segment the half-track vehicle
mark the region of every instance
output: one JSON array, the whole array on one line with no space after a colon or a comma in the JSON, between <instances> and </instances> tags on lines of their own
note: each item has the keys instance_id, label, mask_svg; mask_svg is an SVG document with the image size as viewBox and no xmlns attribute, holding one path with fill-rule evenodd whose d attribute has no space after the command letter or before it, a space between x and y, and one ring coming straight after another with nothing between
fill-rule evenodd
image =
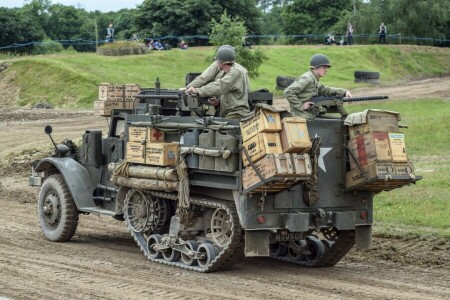
<instances>
[{"instance_id":1,"label":"half-track vehicle","mask_svg":"<svg viewBox=\"0 0 450 300\"><path fill-rule=\"evenodd\" d=\"M154 88L143 88L134 98L132 107L111 109L108 133L93 129L86 130L80 146L67 139L59 146L52 140L56 153L33 164L30 185L40 187L38 206L39 221L44 235L49 241L62 242L70 240L76 231L80 214L107 215L124 222L140 249L150 261L200 272L211 272L228 268L244 256L264 256L309 267L330 267L340 261L355 244L364 250L371 247L374 195L382 191L386 191L416 182L421 177L415 176L411 164L405 160L400 164L377 157L363 156L360 148L367 145L369 137L363 138L352 149L352 126L364 125L371 115L370 111L349 121L343 107L344 99L317 99L317 117L310 121L290 117L287 111L272 107L272 94L264 90L248 94L253 113L240 121L206 115L203 107L208 101L170 89L162 89L158 80ZM371 128L363 132L353 129L353 134L371 134ZM281 139L268 135L281 130ZM301 148L297 144L297 138L303 138ZM52 130L49 125L44 131L50 135ZM394 127L398 124L396 119L389 125ZM385 129L398 133L398 128ZM285 132L292 126L294 133Z\"/></svg>"}]
</instances>

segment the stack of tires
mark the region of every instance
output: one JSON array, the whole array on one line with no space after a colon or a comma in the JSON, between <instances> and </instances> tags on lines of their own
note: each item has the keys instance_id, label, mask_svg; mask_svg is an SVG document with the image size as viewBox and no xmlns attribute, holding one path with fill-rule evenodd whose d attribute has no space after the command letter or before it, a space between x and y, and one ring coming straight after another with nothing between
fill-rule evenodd
<instances>
[{"instance_id":1,"label":"stack of tires","mask_svg":"<svg viewBox=\"0 0 450 300\"><path fill-rule=\"evenodd\" d=\"M354 74L355 79L355 83L362 82L367 82L375 84L379 84L380 74L379 72L363 71L355 71Z\"/></svg>"}]
</instances>

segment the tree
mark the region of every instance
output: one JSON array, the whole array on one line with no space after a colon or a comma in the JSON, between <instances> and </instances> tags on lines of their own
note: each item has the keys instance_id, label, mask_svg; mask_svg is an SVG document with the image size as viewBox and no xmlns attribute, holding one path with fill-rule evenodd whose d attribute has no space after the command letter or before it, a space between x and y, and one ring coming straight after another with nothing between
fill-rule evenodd
<instances>
[{"instance_id":1,"label":"tree","mask_svg":"<svg viewBox=\"0 0 450 300\"><path fill-rule=\"evenodd\" d=\"M289 35L302 34L326 34L339 19L344 16L347 11L353 10L352 1L348 0L337 0L333 1L323 0L294 0L293 3L284 7L282 15L283 16L282 29L284 33Z\"/></svg>"},{"instance_id":2,"label":"tree","mask_svg":"<svg viewBox=\"0 0 450 300\"><path fill-rule=\"evenodd\" d=\"M0 35L0 46L7 46L18 43L23 44L41 40L45 37L45 34L41 27L37 24L33 23L32 18L28 15L24 14L18 9L11 9L0 7L0 28L2 28ZM33 48L31 45L30 46L17 48L13 50L20 52L26 52ZM10 51L13 49L9 49L5 51Z\"/></svg>"},{"instance_id":3,"label":"tree","mask_svg":"<svg viewBox=\"0 0 450 300\"><path fill-rule=\"evenodd\" d=\"M236 51L236 60L247 69L250 77L254 78L259 75L258 71L259 67L267 57L263 54L262 50L258 49L252 51L242 45L246 34L246 29L244 23L237 18L233 19L227 15L226 10L221 17L220 22L212 21L211 27L210 42L218 48L223 45L230 45L234 47Z\"/></svg>"}]
</instances>

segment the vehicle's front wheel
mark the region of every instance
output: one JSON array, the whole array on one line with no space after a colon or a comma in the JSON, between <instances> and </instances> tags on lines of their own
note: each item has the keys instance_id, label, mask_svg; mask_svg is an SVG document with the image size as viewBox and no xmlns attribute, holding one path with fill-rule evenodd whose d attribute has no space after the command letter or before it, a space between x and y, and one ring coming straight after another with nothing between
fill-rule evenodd
<instances>
[{"instance_id":1,"label":"vehicle's front wheel","mask_svg":"<svg viewBox=\"0 0 450 300\"><path fill-rule=\"evenodd\" d=\"M62 242L69 241L73 236L77 228L79 217L79 213L68 188L63 178L60 174L47 177L44 182L39 193L38 208L38 213L40 225L44 235L49 241Z\"/></svg>"}]
</instances>

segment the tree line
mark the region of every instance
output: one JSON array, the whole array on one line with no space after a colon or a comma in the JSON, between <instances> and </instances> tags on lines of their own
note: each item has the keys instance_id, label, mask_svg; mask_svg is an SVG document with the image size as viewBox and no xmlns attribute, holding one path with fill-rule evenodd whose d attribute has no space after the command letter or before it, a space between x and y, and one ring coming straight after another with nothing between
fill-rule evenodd
<instances>
[{"instance_id":1,"label":"tree line","mask_svg":"<svg viewBox=\"0 0 450 300\"><path fill-rule=\"evenodd\" d=\"M95 51L95 45L84 41L105 40L106 29L110 23L114 24L115 32L115 39L129 39L134 35L144 38L149 37L172 36L176 37L191 36L210 36L214 21L218 22L225 11L233 19L242 21L245 26L247 35L256 36L272 35L280 36L322 34L331 33L345 35L347 24L351 22L356 34L377 34L380 22L387 24L388 34L399 33L403 36L448 41L450 37L450 1L444 0L263 0L145 0L135 9L125 9L115 12L87 11L81 8L59 4L53 4L51 0L30 0L21 8L11 8L0 7L0 49L16 44L25 44L38 41L58 41L66 48L71 46L78 51ZM279 43L299 43L304 41L305 37L289 37ZM33 52L34 44L17 48L18 52ZM189 40L191 44L209 44L208 40ZM252 43L263 43L262 39L254 39Z\"/></svg>"}]
</instances>

